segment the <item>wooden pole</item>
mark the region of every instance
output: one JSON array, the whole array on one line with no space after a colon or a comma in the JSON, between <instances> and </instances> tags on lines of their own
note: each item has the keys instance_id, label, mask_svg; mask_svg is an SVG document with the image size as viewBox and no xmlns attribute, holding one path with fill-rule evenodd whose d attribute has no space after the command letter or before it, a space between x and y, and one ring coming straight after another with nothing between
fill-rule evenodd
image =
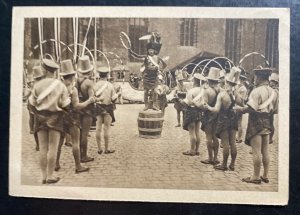
<instances>
[{"instance_id":1,"label":"wooden pole","mask_svg":"<svg viewBox=\"0 0 300 215\"><path fill-rule=\"evenodd\" d=\"M61 50L60 37L60 18L57 18L57 26L58 30L57 28L58 37L57 35L58 41L58 59L59 59L58 61L60 64L61 60L61 56L62 58L61 54Z\"/></svg>"},{"instance_id":2,"label":"wooden pole","mask_svg":"<svg viewBox=\"0 0 300 215\"><path fill-rule=\"evenodd\" d=\"M39 40L40 54L40 58L43 59L43 51L42 42L43 38L42 37L42 20L43 22L42 18L38 18L38 26Z\"/></svg>"},{"instance_id":3,"label":"wooden pole","mask_svg":"<svg viewBox=\"0 0 300 215\"><path fill-rule=\"evenodd\" d=\"M94 29L94 57L96 63L97 61L97 51L96 53L97 47L97 20L95 19L97 19L95 16L94 21L94 26L95 24Z\"/></svg>"},{"instance_id":4,"label":"wooden pole","mask_svg":"<svg viewBox=\"0 0 300 215\"><path fill-rule=\"evenodd\" d=\"M57 22L57 18L54 18L54 30L55 44L55 48L56 60L57 62L59 57L58 50L58 42L57 44L58 40L58 34L57 30L58 30Z\"/></svg>"},{"instance_id":5,"label":"wooden pole","mask_svg":"<svg viewBox=\"0 0 300 215\"><path fill-rule=\"evenodd\" d=\"M77 56L78 48L77 44L78 40L78 36L79 32L78 27L78 17L76 17L75 20L75 39L74 44L75 42L74 50L75 48L74 52L75 56L75 62L77 62Z\"/></svg>"},{"instance_id":6,"label":"wooden pole","mask_svg":"<svg viewBox=\"0 0 300 215\"><path fill-rule=\"evenodd\" d=\"M83 41L83 47L82 51L81 56L84 56L86 46L87 40L87 38L89 31L92 20L92 18L90 18L87 30Z\"/></svg>"},{"instance_id":7,"label":"wooden pole","mask_svg":"<svg viewBox=\"0 0 300 215\"><path fill-rule=\"evenodd\" d=\"M96 75L97 59L97 50L96 52L97 48L97 19L95 16L94 21L94 81L96 81Z\"/></svg>"},{"instance_id":8,"label":"wooden pole","mask_svg":"<svg viewBox=\"0 0 300 215\"><path fill-rule=\"evenodd\" d=\"M76 18L73 18L73 39L74 47L73 60L75 64L76 60L76 53L75 55L76 47L76 42L75 44L76 38L75 40L76 35L75 37L76 25L75 23L76 21L75 22Z\"/></svg>"},{"instance_id":9,"label":"wooden pole","mask_svg":"<svg viewBox=\"0 0 300 215\"><path fill-rule=\"evenodd\" d=\"M78 35L78 18L76 17L74 18L73 19L73 32L74 48L74 52L73 59L76 66L77 58L77 51L78 45L77 47Z\"/></svg>"}]
</instances>

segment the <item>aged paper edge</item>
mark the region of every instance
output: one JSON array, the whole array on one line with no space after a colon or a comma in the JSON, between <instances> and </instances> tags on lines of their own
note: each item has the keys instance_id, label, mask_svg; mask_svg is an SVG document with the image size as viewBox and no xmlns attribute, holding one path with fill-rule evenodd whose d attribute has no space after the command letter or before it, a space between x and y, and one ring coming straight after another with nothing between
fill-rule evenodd
<instances>
[{"instance_id":1,"label":"aged paper edge","mask_svg":"<svg viewBox=\"0 0 300 215\"><path fill-rule=\"evenodd\" d=\"M289 96L290 86L289 82L290 72L290 11L288 8L213 8L179 7L13 7L12 31L11 84L10 117L9 173L9 194L13 196L33 197L67 199L98 200L131 201L170 202L213 203L254 204L271 205L285 205L288 203L289 177ZM279 175L278 182L278 192L234 191L185 190L151 189L102 188L88 187L70 187L52 186L46 187L21 185L21 157L22 135L22 91L22 75L19 74L23 67L24 19L32 17L132 17L137 17L166 18L175 17L180 18L184 17L189 18L234 18L249 19L253 18L258 19L279 19L279 53L280 89L279 94L280 98L279 109L279 130L278 163Z\"/></svg>"}]
</instances>

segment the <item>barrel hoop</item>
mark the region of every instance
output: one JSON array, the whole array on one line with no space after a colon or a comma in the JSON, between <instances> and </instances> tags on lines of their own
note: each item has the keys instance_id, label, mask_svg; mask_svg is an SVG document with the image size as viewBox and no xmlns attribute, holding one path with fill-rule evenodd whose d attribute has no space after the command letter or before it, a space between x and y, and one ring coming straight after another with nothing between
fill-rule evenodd
<instances>
[{"instance_id":1,"label":"barrel hoop","mask_svg":"<svg viewBox=\"0 0 300 215\"><path fill-rule=\"evenodd\" d=\"M143 121L164 121L164 119L162 118L143 118L139 117L138 120Z\"/></svg>"},{"instance_id":2,"label":"barrel hoop","mask_svg":"<svg viewBox=\"0 0 300 215\"><path fill-rule=\"evenodd\" d=\"M147 139L157 139L161 137L161 135L150 136L146 135L139 134L139 137Z\"/></svg>"},{"instance_id":3,"label":"barrel hoop","mask_svg":"<svg viewBox=\"0 0 300 215\"><path fill-rule=\"evenodd\" d=\"M164 116L164 114L159 112L160 113L141 113L140 111L139 116L139 117L144 118L144 117L147 118L159 118Z\"/></svg>"},{"instance_id":4,"label":"barrel hoop","mask_svg":"<svg viewBox=\"0 0 300 215\"><path fill-rule=\"evenodd\" d=\"M162 128L157 128L153 129L147 128L140 128L139 126L138 130L140 131L147 132L157 132L162 131Z\"/></svg>"}]
</instances>

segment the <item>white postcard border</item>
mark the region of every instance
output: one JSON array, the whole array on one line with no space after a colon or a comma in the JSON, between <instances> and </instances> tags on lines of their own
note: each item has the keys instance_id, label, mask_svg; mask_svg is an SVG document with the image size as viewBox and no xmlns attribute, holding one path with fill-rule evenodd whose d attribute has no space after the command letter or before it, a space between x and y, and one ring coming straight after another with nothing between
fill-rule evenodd
<instances>
[{"instance_id":1,"label":"white postcard border","mask_svg":"<svg viewBox=\"0 0 300 215\"><path fill-rule=\"evenodd\" d=\"M288 197L289 167L289 93L290 89L289 78L290 64L289 60L290 52L290 12L288 8L213 8L179 7L14 7L13 12L12 32L11 85L10 116L10 135L9 158L9 195L15 196L68 199L130 201L179 202L254 204L277 205L287 205ZM114 188L43 186L29 186L21 185L21 167L22 125L22 76L20 72L23 68L24 18L29 18L31 17L149 17L153 18L157 17L164 18L176 17L211 18L232 18L279 19L279 52L280 88L279 93L280 97L279 110L279 140L278 167L279 171L278 186L278 192L234 191L182 190L154 189L136 189Z\"/></svg>"}]
</instances>

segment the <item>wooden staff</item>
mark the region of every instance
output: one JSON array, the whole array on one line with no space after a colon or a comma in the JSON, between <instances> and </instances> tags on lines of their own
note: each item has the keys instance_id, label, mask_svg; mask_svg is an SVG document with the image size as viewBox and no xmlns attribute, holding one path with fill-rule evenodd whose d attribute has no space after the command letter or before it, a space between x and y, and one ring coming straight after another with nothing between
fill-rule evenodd
<instances>
[{"instance_id":1,"label":"wooden staff","mask_svg":"<svg viewBox=\"0 0 300 215\"><path fill-rule=\"evenodd\" d=\"M97 51L96 53L97 47L97 21L95 16L94 21L94 50L95 48L94 53L94 82L96 82L96 74L97 58Z\"/></svg>"},{"instance_id":2,"label":"wooden staff","mask_svg":"<svg viewBox=\"0 0 300 215\"><path fill-rule=\"evenodd\" d=\"M90 18L87 30L82 44L83 44L83 47L81 55L83 57L85 53L86 44L87 42L87 38L89 31L92 20L92 18Z\"/></svg>"},{"instance_id":3,"label":"wooden staff","mask_svg":"<svg viewBox=\"0 0 300 215\"><path fill-rule=\"evenodd\" d=\"M94 57L96 63L97 61L97 51L96 53L97 47L97 19L95 16L94 21L94 26L95 24L94 29Z\"/></svg>"},{"instance_id":4,"label":"wooden staff","mask_svg":"<svg viewBox=\"0 0 300 215\"><path fill-rule=\"evenodd\" d=\"M75 21L76 18L73 17L72 23L73 25L72 24L73 29L72 27L73 33L73 42L74 40L73 44L75 44L75 36L76 38L75 33L76 28L75 30L76 27L74 26L76 26ZM76 57L75 52L75 48L76 44L74 47L73 60L75 64L75 59Z\"/></svg>"},{"instance_id":5,"label":"wooden staff","mask_svg":"<svg viewBox=\"0 0 300 215\"><path fill-rule=\"evenodd\" d=\"M58 31L57 33L58 29L57 22L57 18L54 18L54 34L55 42L54 40L55 46L55 50L56 58L57 62L59 57L58 48Z\"/></svg>"},{"instance_id":6,"label":"wooden staff","mask_svg":"<svg viewBox=\"0 0 300 215\"><path fill-rule=\"evenodd\" d=\"M74 47L74 52L73 59L75 64L77 60L76 61L77 57L77 49L78 45L77 47L78 37L78 18L76 17L74 18L73 19L73 31Z\"/></svg>"},{"instance_id":7,"label":"wooden staff","mask_svg":"<svg viewBox=\"0 0 300 215\"><path fill-rule=\"evenodd\" d=\"M43 38L42 31L42 22L43 22L42 18L38 18L38 26L39 40L40 54L40 58L43 59L43 51L42 42Z\"/></svg>"},{"instance_id":8,"label":"wooden staff","mask_svg":"<svg viewBox=\"0 0 300 215\"><path fill-rule=\"evenodd\" d=\"M57 26L58 30L57 28L58 37L57 35L58 41L58 57L59 55L58 59L60 59L58 61L60 64L61 60L61 51L60 36L60 18L57 18Z\"/></svg>"},{"instance_id":9,"label":"wooden staff","mask_svg":"<svg viewBox=\"0 0 300 215\"><path fill-rule=\"evenodd\" d=\"M75 55L76 53L76 58L77 60L78 52L78 45L79 31L79 18L76 18L76 50Z\"/></svg>"},{"instance_id":10,"label":"wooden staff","mask_svg":"<svg viewBox=\"0 0 300 215\"><path fill-rule=\"evenodd\" d=\"M43 18L41 18L41 37L42 35L41 40L43 45L44 37L43 34L44 36L43 29L43 25L44 21L43 23Z\"/></svg>"},{"instance_id":11,"label":"wooden staff","mask_svg":"<svg viewBox=\"0 0 300 215\"><path fill-rule=\"evenodd\" d=\"M27 70L25 65L24 64L23 71L23 82L24 86L22 87L27 88L28 88L27 79Z\"/></svg>"}]
</instances>

